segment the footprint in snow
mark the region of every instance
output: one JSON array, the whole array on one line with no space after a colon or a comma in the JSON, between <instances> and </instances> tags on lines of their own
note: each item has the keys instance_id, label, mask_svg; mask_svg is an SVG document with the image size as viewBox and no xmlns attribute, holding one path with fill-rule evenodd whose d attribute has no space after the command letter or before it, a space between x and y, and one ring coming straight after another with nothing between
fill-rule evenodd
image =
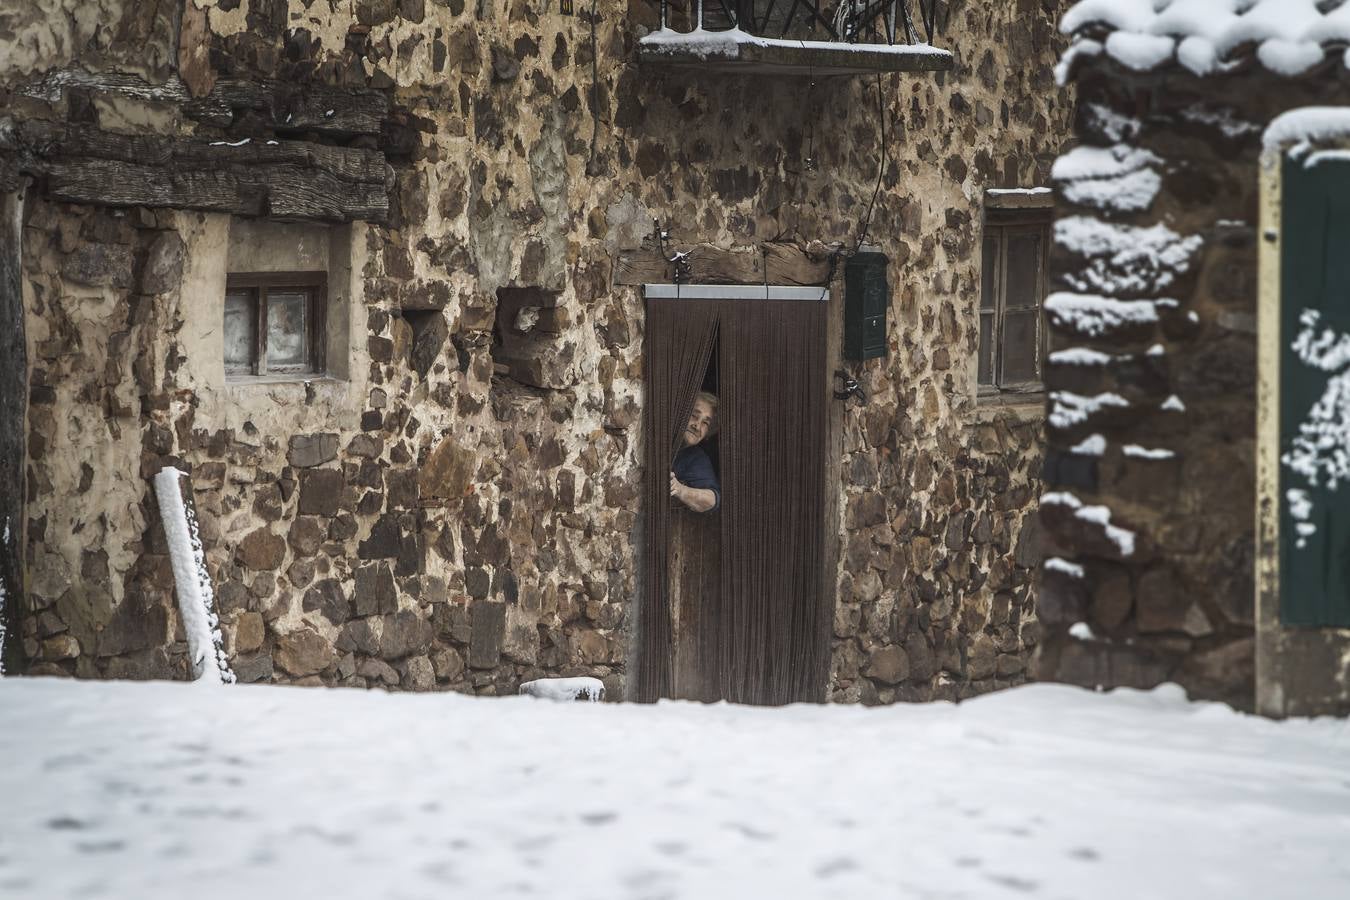
<instances>
[{"instance_id":1,"label":"footprint in snow","mask_svg":"<svg viewBox=\"0 0 1350 900\"><path fill-rule=\"evenodd\" d=\"M1030 892L1035 890L1038 886L1037 882L1030 880L1007 875L991 875L985 876L991 881L995 883L1011 889L1023 892Z\"/></svg>"},{"instance_id":2,"label":"footprint in snow","mask_svg":"<svg viewBox=\"0 0 1350 900\"><path fill-rule=\"evenodd\" d=\"M757 840L771 840L775 835L771 832L763 831L741 823L733 822L728 822L724 826L739 832L749 838Z\"/></svg>"},{"instance_id":3,"label":"footprint in snow","mask_svg":"<svg viewBox=\"0 0 1350 900\"><path fill-rule=\"evenodd\" d=\"M858 864L852 859L848 857L838 857L827 861L815 868L815 875L820 878L826 878L858 868Z\"/></svg>"}]
</instances>

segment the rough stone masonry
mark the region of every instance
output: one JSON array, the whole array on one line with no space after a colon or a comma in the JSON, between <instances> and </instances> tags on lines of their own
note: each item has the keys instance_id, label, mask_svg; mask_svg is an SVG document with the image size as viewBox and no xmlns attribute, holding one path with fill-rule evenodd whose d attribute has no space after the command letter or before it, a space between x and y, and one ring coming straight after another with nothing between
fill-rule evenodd
<instances>
[{"instance_id":1,"label":"rough stone masonry","mask_svg":"<svg viewBox=\"0 0 1350 900\"><path fill-rule=\"evenodd\" d=\"M599 676L610 698L622 698L636 584L643 324L640 290L614 282L616 260L651 252L658 221L676 250L706 243L726 251L851 245L882 169L869 235L892 260L889 356L853 367L871 402L845 411L840 550L829 696L870 703L969 696L1021 681L1038 639L1034 583L1043 407L993 407L975 400L983 189L1043 185L1072 119L1072 95L1054 87L1057 2L946 3L942 43L956 55L953 72L857 78L775 78L639 68L634 42L658 24L655 1L579 3L576 16L523 0L38 0L0 19L0 189L23 197L22 280L28 395L22 646L30 674L117 678L186 677L186 650L149 478L166 462L189 468L232 670L243 680L507 694L540 675ZM331 378L228 382L220 369L224 275L288 252L327 268ZM883 147L877 122L878 90L888 126Z\"/></svg>"}]
</instances>

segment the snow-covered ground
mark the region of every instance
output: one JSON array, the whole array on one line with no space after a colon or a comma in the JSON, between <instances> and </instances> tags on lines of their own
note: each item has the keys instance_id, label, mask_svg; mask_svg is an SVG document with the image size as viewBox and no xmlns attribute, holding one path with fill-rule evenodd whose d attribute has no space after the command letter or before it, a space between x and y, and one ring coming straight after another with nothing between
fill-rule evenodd
<instances>
[{"instance_id":1,"label":"snow-covered ground","mask_svg":"<svg viewBox=\"0 0 1350 900\"><path fill-rule=\"evenodd\" d=\"M1274 722L1243 716L1219 705L1186 703L1177 688L1099 695L1062 686L1030 686L954 706L748 708L671 703L643 706L265 687L98 683L13 678L0 682L0 898L232 898L739 898L1350 898L1350 725L1338 720Z\"/></svg>"}]
</instances>

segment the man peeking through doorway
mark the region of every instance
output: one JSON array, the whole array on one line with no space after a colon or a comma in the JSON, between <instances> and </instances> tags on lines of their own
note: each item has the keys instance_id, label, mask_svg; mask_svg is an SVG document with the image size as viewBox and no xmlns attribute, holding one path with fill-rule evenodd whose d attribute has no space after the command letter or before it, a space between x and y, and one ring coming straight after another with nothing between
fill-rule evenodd
<instances>
[{"instance_id":1,"label":"man peeking through doorway","mask_svg":"<svg viewBox=\"0 0 1350 900\"><path fill-rule=\"evenodd\" d=\"M684 446L675 455L670 480L670 495L691 510L702 513L716 509L720 503L720 487L710 459L706 451L698 445L713 432L718 398L709 392L699 392L682 436Z\"/></svg>"}]
</instances>

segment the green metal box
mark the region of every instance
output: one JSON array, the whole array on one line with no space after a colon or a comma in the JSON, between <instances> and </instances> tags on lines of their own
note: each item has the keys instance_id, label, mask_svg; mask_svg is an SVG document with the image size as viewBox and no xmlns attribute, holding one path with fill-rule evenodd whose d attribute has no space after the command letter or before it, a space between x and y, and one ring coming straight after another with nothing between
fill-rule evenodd
<instances>
[{"instance_id":1,"label":"green metal box","mask_svg":"<svg viewBox=\"0 0 1350 900\"><path fill-rule=\"evenodd\" d=\"M850 257L845 264L844 339L843 358L856 361L887 356L886 319L890 296L887 274L888 259L882 252L863 250Z\"/></svg>"}]
</instances>

